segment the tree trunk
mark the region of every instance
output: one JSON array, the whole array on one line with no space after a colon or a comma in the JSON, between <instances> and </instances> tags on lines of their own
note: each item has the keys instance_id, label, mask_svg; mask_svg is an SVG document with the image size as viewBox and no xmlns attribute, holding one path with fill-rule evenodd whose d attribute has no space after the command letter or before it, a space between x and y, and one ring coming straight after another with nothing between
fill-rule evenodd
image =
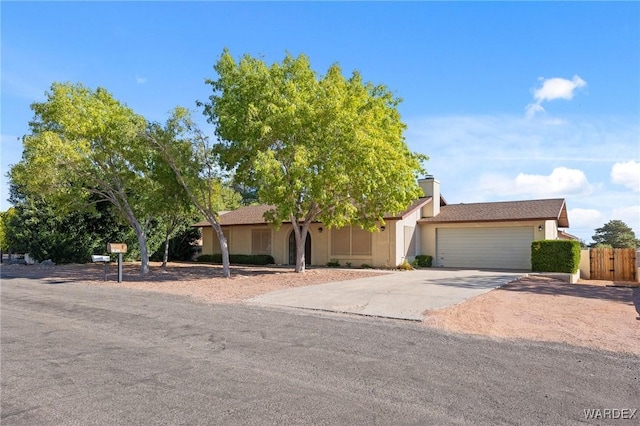
<instances>
[{"instance_id":1,"label":"tree trunk","mask_svg":"<svg viewBox=\"0 0 640 426\"><path fill-rule=\"evenodd\" d=\"M140 274L144 275L148 274L149 270L149 257L146 239L146 234L144 230L137 221L134 226L140 250L141 261L141 265Z\"/></svg>"},{"instance_id":2,"label":"tree trunk","mask_svg":"<svg viewBox=\"0 0 640 426\"><path fill-rule=\"evenodd\" d=\"M219 223L211 218L209 218L209 221L215 231L219 241L220 245L221 253L222 257L223 277L228 278L231 276L230 271L230 266L229 255L228 244L225 237L221 227Z\"/></svg>"},{"instance_id":3,"label":"tree trunk","mask_svg":"<svg viewBox=\"0 0 640 426\"><path fill-rule=\"evenodd\" d=\"M305 221L300 227L298 220L292 219L292 223L294 230L294 234L296 242L296 258L295 273L304 273L306 268L305 249L306 243L306 239L308 232L309 223Z\"/></svg>"},{"instance_id":4,"label":"tree trunk","mask_svg":"<svg viewBox=\"0 0 640 426\"><path fill-rule=\"evenodd\" d=\"M208 208L200 202L193 192L190 186L188 185L183 176L175 161L168 152L166 147L160 141L153 141L161 150L165 159L175 174L179 182L185 190L192 202L210 223L215 231L219 241L221 250L223 271L223 277L228 278L231 276L230 271L230 267L228 245L221 228L215 217L215 213L212 208Z\"/></svg>"},{"instance_id":5,"label":"tree trunk","mask_svg":"<svg viewBox=\"0 0 640 426\"><path fill-rule=\"evenodd\" d=\"M305 273L305 265L306 261L305 256L305 251L306 233L304 239L296 235L296 261L295 272L300 273ZM302 232L299 233L302 235Z\"/></svg>"},{"instance_id":6,"label":"tree trunk","mask_svg":"<svg viewBox=\"0 0 640 426\"><path fill-rule=\"evenodd\" d=\"M123 203L121 210L124 214L127 220L134 229L136 234L139 246L141 259L141 266L140 273L145 276L149 271L149 257L146 239L146 232L136 217L126 199L123 199Z\"/></svg>"},{"instance_id":7,"label":"tree trunk","mask_svg":"<svg viewBox=\"0 0 640 426\"><path fill-rule=\"evenodd\" d=\"M163 257L163 261L161 267L166 270L168 260L169 248L170 234L168 231L165 236L164 252Z\"/></svg>"}]
</instances>

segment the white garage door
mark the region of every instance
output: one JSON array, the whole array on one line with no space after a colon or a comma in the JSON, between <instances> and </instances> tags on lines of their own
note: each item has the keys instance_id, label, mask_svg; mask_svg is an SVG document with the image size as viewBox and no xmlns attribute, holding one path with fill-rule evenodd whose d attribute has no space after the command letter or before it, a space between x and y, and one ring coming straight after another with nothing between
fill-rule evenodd
<instances>
[{"instance_id":1,"label":"white garage door","mask_svg":"<svg viewBox=\"0 0 640 426\"><path fill-rule=\"evenodd\" d=\"M435 266L448 267L503 269L531 269L531 245L534 236L533 227L508 227L506 228L445 228L436 230L436 245L437 257L435 261Z\"/></svg>"}]
</instances>

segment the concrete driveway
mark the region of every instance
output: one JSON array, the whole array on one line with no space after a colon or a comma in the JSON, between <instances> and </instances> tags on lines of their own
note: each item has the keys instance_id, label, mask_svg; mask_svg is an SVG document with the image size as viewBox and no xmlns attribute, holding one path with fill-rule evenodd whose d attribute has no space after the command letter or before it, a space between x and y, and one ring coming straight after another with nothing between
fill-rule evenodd
<instances>
[{"instance_id":1,"label":"concrete driveway","mask_svg":"<svg viewBox=\"0 0 640 426\"><path fill-rule=\"evenodd\" d=\"M523 272L502 272L478 270L462 270L433 268L421 270L386 273L379 276L276 291L251 298L248 302L263 305L280 306L401 319L421 321L426 310L438 309L457 304L477 295L487 292L527 274Z\"/></svg>"}]
</instances>

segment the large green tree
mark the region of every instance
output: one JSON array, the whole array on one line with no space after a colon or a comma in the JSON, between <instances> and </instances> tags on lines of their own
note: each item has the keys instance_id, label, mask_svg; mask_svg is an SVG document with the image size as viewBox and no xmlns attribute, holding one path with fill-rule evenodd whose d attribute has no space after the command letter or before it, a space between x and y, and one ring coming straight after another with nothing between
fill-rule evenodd
<instances>
[{"instance_id":1,"label":"large green tree","mask_svg":"<svg viewBox=\"0 0 640 426\"><path fill-rule=\"evenodd\" d=\"M23 138L24 150L22 160L11 169L10 178L28 193L41 195L54 205L60 212L81 210L93 202L105 200L111 203L133 229L137 237L141 260L141 273L145 274L149 271L148 260L147 234L153 221L149 206L155 203L153 182L149 177L153 155L142 137L147 124L145 119L117 100L103 88L93 90L81 84L54 83L46 95L47 101L31 104L35 117L30 123L30 133Z\"/></svg>"},{"instance_id":2,"label":"large green tree","mask_svg":"<svg viewBox=\"0 0 640 426\"><path fill-rule=\"evenodd\" d=\"M108 202L95 202L92 209L77 210L61 215L53 204L36 194L22 194L16 186L12 185L10 189L11 200L15 207L9 210L13 212L6 222L6 245L15 252L29 253L31 257L40 261L49 259L57 263L89 263L91 254L103 254L108 241L119 241L130 244L136 241L135 234ZM127 255L135 255L137 251L134 244L131 251Z\"/></svg>"},{"instance_id":3,"label":"large green tree","mask_svg":"<svg viewBox=\"0 0 640 426\"><path fill-rule=\"evenodd\" d=\"M177 181L193 204L212 226L219 241L222 255L223 271L223 276L230 277L230 266L228 245L219 222L219 212L223 210L237 208L241 201L241 196L229 186L224 174L220 167L218 154L214 151L212 143L192 119L190 113L187 109L179 107L174 110L164 126L156 123L151 125L147 134L147 139L155 150L160 153L173 172Z\"/></svg>"},{"instance_id":4,"label":"large green tree","mask_svg":"<svg viewBox=\"0 0 640 426\"><path fill-rule=\"evenodd\" d=\"M626 223L620 220L611 220L600 228L595 229L595 234L592 236L593 246L600 245L610 246L614 248L636 248L640 247L640 240L637 239L633 229L629 227Z\"/></svg>"},{"instance_id":5,"label":"large green tree","mask_svg":"<svg viewBox=\"0 0 640 426\"><path fill-rule=\"evenodd\" d=\"M169 258L171 240L180 233L186 230L198 217L196 211L187 194L169 165L164 159L160 152L156 152L158 157L153 161L151 174L158 201L151 206L151 212L156 219L157 224L156 228L161 231L164 239L164 245L162 259L162 268L166 269ZM149 148L154 151L154 146Z\"/></svg>"},{"instance_id":6,"label":"large green tree","mask_svg":"<svg viewBox=\"0 0 640 426\"><path fill-rule=\"evenodd\" d=\"M0 212L0 256L2 256L2 253L10 249L10 245L8 235L10 233L10 229L8 229L11 219L15 216L16 212L15 208L11 207L6 212Z\"/></svg>"},{"instance_id":7,"label":"large green tree","mask_svg":"<svg viewBox=\"0 0 640 426\"><path fill-rule=\"evenodd\" d=\"M223 166L235 172L235 178L241 183L258 189L258 200L276 207L265 217L277 227L286 222L292 222L297 246L296 272L305 272L304 245L311 222L320 221L330 228L353 224L375 231L377 221L382 222L385 213L400 212L422 194L416 180L426 156L410 152L403 137L405 127L397 108L400 102L385 86L364 82L359 73L354 71L349 79L344 77L338 64L332 65L322 77L312 70L308 57L301 55L295 58L288 53L282 62L270 65L249 55L243 55L238 63L226 48L214 67L219 78L207 81L214 91L203 107L210 123L216 125L217 147Z\"/></svg>"}]
</instances>

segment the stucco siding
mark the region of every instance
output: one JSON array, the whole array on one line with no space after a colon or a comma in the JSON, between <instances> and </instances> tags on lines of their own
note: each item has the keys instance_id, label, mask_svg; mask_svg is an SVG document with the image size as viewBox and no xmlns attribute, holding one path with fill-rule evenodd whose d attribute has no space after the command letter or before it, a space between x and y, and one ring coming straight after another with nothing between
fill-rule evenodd
<instances>
[{"instance_id":1,"label":"stucco siding","mask_svg":"<svg viewBox=\"0 0 640 426\"><path fill-rule=\"evenodd\" d=\"M309 233L311 240L311 265L324 266L331 260L337 260L344 266L349 263L354 267L359 267L364 264L379 267L395 266L398 262L394 256L396 252L401 253L401 249L397 251L392 248L397 239L394 234L396 228L394 219L385 223L385 230L370 233L371 245L370 254L362 255L335 255L331 254L332 231L323 225L315 223L310 226ZM278 229L265 225L247 225L223 227L225 232L228 236L229 251L233 254L252 254L252 231L259 229L271 229L271 254L277 264L289 264L289 238L293 228L291 224L284 224ZM211 227L202 228L203 254L220 253L219 244Z\"/></svg>"},{"instance_id":2,"label":"stucco siding","mask_svg":"<svg viewBox=\"0 0 640 426\"><path fill-rule=\"evenodd\" d=\"M409 263L415 259L415 255L421 253L421 241L420 228L417 223L420 218L420 209L406 216L405 218L395 221L394 226L393 235L395 240L394 247L394 254L392 266L396 266L402 263L406 259Z\"/></svg>"}]
</instances>

